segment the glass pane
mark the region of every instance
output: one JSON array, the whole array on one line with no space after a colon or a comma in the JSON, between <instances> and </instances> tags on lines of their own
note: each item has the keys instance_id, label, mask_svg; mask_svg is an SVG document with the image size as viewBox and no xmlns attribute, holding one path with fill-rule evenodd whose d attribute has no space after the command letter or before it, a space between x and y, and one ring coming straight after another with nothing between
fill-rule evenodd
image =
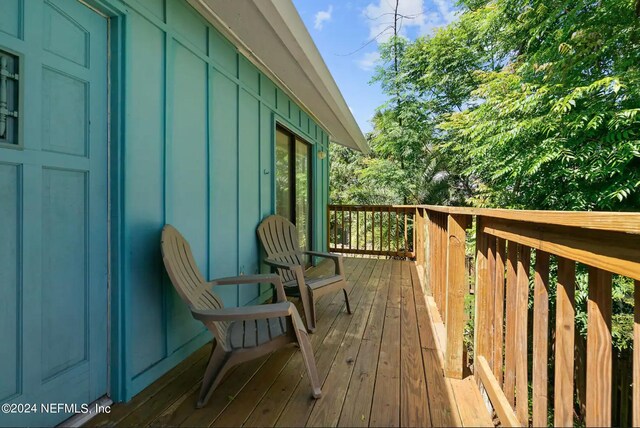
<instances>
[{"instance_id":1,"label":"glass pane","mask_svg":"<svg viewBox=\"0 0 640 428\"><path fill-rule=\"evenodd\" d=\"M295 222L299 236L300 245L303 250L307 250L311 249L310 240L311 235L310 230L310 173L309 163L310 159L310 146L303 142L296 139L296 143L295 151L296 155L295 168L295 177L296 181L295 186L296 191L295 200L296 208L295 206L296 217Z\"/></svg>"},{"instance_id":2,"label":"glass pane","mask_svg":"<svg viewBox=\"0 0 640 428\"><path fill-rule=\"evenodd\" d=\"M289 136L278 129L276 132L276 214L280 215L291 220L291 182L289 158L290 149Z\"/></svg>"}]
</instances>

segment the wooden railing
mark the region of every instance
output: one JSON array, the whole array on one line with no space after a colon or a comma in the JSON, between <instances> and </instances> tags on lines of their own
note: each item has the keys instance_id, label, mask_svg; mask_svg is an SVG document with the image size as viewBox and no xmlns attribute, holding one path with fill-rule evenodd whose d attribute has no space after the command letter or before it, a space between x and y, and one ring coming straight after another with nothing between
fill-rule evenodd
<instances>
[{"instance_id":1,"label":"wooden railing","mask_svg":"<svg viewBox=\"0 0 640 428\"><path fill-rule=\"evenodd\" d=\"M633 356L633 425L640 424L640 244L640 213L586 213L473 209L424 206L415 208L425 217L425 276L445 322L447 337L444 367L448 376L460 377L463 372L464 296L468 286L464 261L467 239L465 231L475 218L476 269L474 329L474 374L484 389L503 425L546 426L551 408L555 425L570 426L574 425L574 393L577 386L585 408L586 426L609 426L612 422L612 274L618 274L635 280L635 344ZM584 386L574 383L575 362L585 359L576 354L576 309L575 296L577 263L588 273L586 361ZM555 319L548 309L555 302ZM554 302L550 302L552 289L556 289ZM557 273L550 275L551 266L557 267Z\"/></svg>"},{"instance_id":2,"label":"wooden railing","mask_svg":"<svg viewBox=\"0 0 640 428\"><path fill-rule=\"evenodd\" d=\"M586 426L610 426L613 422L612 403L616 402L617 424L640 426L640 213L624 213L524 211L425 206L403 207L401 213L412 219L413 254L426 287L431 294L444 323L444 366L447 377L461 378L470 368L503 426L544 426L550 424L573 427L576 415L584 412ZM612 389L613 350L612 345L612 275L620 275L634 281L634 341L632 357L632 374L620 391ZM586 344L576 329L576 283L587 275L588 283ZM331 227L341 227L353 212L372 213L388 212L387 208L330 206L329 213ZM372 248L339 239L342 235L333 228L331 251L376 253ZM469 369L465 358L464 333L469 315L473 317L473 361ZM474 309L471 314L465 313L465 300L471 285L475 293ZM475 278L470 278L465 259L475 251ZM377 251L388 256L398 249L391 244L391 252ZM574 396L579 398L580 406L576 408ZM630 401L628 384L632 384Z\"/></svg>"},{"instance_id":3,"label":"wooden railing","mask_svg":"<svg viewBox=\"0 0 640 428\"><path fill-rule=\"evenodd\" d=\"M416 210L415 206L383 205L328 205L327 213L328 223L327 239L329 251L350 254L359 254L411 258L415 257L415 239L414 226Z\"/></svg>"}]
</instances>

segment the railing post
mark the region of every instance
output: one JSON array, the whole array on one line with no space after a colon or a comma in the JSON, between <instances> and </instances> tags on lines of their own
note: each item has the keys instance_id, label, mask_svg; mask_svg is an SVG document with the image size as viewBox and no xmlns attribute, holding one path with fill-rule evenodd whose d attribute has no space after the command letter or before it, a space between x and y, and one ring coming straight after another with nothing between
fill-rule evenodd
<instances>
[{"instance_id":1,"label":"railing post","mask_svg":"<svg viewBox=\"0 0 640 428\"><path fill-rule=\"evenodd\" d=\"M446 329L447 337L445 357L445 376L454 378L462 379L464 370L463 351L464 321L464 301L468 284L465 264L466 250L465 252L466 234L465 230L469 222L469 217L465 215L453 215L449 214L447 218L447 226L448 234L446 264L447 268L446 293L445 299L446 303Z\"/></svg>"}]
</instances>

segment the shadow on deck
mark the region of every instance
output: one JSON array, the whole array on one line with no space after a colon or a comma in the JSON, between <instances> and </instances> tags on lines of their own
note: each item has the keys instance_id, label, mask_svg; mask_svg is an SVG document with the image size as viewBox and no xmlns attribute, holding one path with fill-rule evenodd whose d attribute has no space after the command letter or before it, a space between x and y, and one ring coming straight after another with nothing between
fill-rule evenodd
<instances>
[{"instance_id":1,"label":"shadow on deck","mask_svg":"<svg viewBox=\"0 0 640 428\"><path fill-rule=\"evenodd\" d=\"M312 399L300 353L294 348L283 349L265 357L236 367L216 390L206 408L195 410L195 404L211 344L206 345L127 403L114 405L110 414L102 414L88 422L88 426L122 425L127 426L322 426L493 426L475 382L470 378L459 380L444 378L438 332L444 329L430 296L425 299L414 262L358 258L347 258L345 267L351 287L350 298L354 312L351 316L346 313L341 293L321 298L317 304L318 328L311 337L320 378L323 382L323 397L317 401ZM314 269L319 275L332 266L323 264Z\"/></svg>"}]
</instances>

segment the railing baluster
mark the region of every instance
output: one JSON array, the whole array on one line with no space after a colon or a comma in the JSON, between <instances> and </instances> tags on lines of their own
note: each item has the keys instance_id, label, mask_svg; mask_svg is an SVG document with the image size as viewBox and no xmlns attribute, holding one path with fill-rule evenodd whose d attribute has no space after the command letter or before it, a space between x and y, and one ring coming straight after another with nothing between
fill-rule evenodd
<instances>
[{"instance_id":1,"label":"railing baluster","mask_svg":"<svg viewBox=\"0 0 640 428\"><path fill-rule=\"evenodd\" d=\"M505 358L504 369L504 390L506 398L513 407L515 404L515 377L516 339L517 301L517 269L518 245L516 242L508 241L507 264L506 299Z\"/></svg>"},{"instance_id":2,"label":"railing baluster","mask_svg":"<svg viewBox=\"0 0 640 428\"><path fill-rule=\"evenodd\" d=\"M476 225L476 276L475 301L474 351L475 358L482 356L486 358L490 368L493 364L488 360L492 355L490 332L489 331L491 327L488 323L488 314L491 309L491 296L489 292L491 276L489 272L488 264L489 236L483 232L483 228L484 218L478 215ZM478 372L474 369L474 374L478 383L480 383Z\"/></svg>"},{"instance_id":3,"label":"railing baluster","mask_svg":"<svg viewBox=\"0 0 640 428\"><path fill-rule=\"evenodd\" d=\"M404 210L404 256L406 257L409 250L408 245L408 214L405 208Z\"/></svg>"},{"instance_id":4,"label":"railing baluster","mask_svg":"<svg viewBox=\"0 0 640 428\"><path fill-rule=\"evenodd\" d=\"M415 216L416 219L414 227L414 230L417 230L416 238L416 242L414 250L416 257L416 262L422 272L425 263L424 242L424 212L421 208L417 208Z\"/></svg>"},{"instance_id":5,"label":"railing baluster","mask_svg":"<svg viewBox=\"0 0 640 428\"><path fill-rule=\"evenodd\" d=\"M330 205L327 205L326 212L327 215L326 220L327 221L326 228L326 247L327 251L331 251L331 241L330 237L331 233L331 214Z\"/></svg>"},{"instance_id":6,"label":"railing baluster","mask_svg":"<svg viewBox=\"0 0 640 428\"><path fill-rule=\"evenodd\" d=\"M359 235L360 228L360 224L359 220L360 216L360 211L359 213L360 208L356 206L356 250L360 250L360 233Z\"/></svg>"},{"instance_id":7,"label":"railing baluster","mask_svg":"<svg viewBox=\"0 0 640 428\"><path fill-rule=\"evenodd\" d=\"M465 249L466 234L465 230L468 222L468 217L463 215L448 215L448 225L447 254L446 258L447 262L446 324L447 340L445 359L445 376L462 379L464 366L463 357L464 315L464 302L467 286L465 263L466 254Z\"/></svg>"},{"instance_id":8,"label":"railing baluster","mask_svg":"<svg viewBox=\"0 0 640 428\"><path fill-rule=\"evenodd\" d=\"M363 228L364 240L363 244L364 246L363 248L366 252L367 250L367 232L368 234L367 227L367 211L366 208L363 212Z\"/></svg>"},{"instance_id":9,"label":"railing baluster","mask_svg":"<svg viewBox=\"0 0 640 428\"><path fill-rule=\"evenodd\" d=\"M372 208L371 213L372 220L371 225L372 226L371 229L372 231L371 242L372 251L375 251L375 225L376 227L375 220L375 212Z\"/></svg>"},{"instance_id":10,"label":"railing baluster","mask_svg":"<svg viewBox=\"0 0 640 428\"><path fill-rule=\"evenodd\" d=\"M399 256L399 241L398 243L399 235L399 212L397 207L395 210L395 218L396 222L395 233L395 248L396 256Z\"/></svg>"},{"instance_id":11,"label":"railing baluster","mask_svg":"<svg viewBox=\"0 0 640 428\"><path fill-rule=\"evenodd\" d=\"M506 240L497 237L496 247L495 268L495 281L494 316L495 320L494 325L494 353L493 357L494 365L494 374L501 388L503 384L503 355L504 333L504 310L505 304L504 300L505 296L505 270L506 248Z\"/></svg>"},{"instance_id":12,"label":"railing baluster","mask_svg":"<svg viewBox=\"0 0 640 428\"><path fill-rule=\"evenodd\" d=\"M447 314L446 300L447 286L447 265L446 252L448 240L447 233L447 214L440 213L438 220L438 240L439 244L438 273L439 301L438 305L442 318L446 324ZM407 241L406 232L406 216L405 219L405 245Z\"/></svg>"},{"instance_id":13,"label":"railing baluster","mask_svg":"<svg viewBox=\"0 0 640 428\"><path fill-rule=\"evenodd\" d=\"M335 225L333 229L333 244L335 248L338 248L338 208L334 206L333 213L333 214L336 220Z\"/></svg>"},{"instance_id":14,"label":"railing baluster","mask_svg":"<svg viewBox=\"0 0 640 428\"><path fill-rule=\"evenodd\" d=\"M549 310L548 293L549 269L549 254L537 249L536 256L534 286L533 350L532 382L533 394L533 407L532 422L533 426L546 426L547 422L548 396L547 398L548 382L548 314Z\"/></svg>"},{"instance_id":15,"label":"railing baluster","mask_svg":"<svg viewBox=\"0 0 640 428\"><path fill-rule=\"evenodd\" d=\"M488 275L488 285L486 289L488 293L487 302L489 310L487 316L487 324L489 328L489 353L486 357L495 376L497 369L497 363L494 358L497 353L495 335L495 326L497 322L495 307L496 281L496 261L497 239L495 236L487 235L488 243L487 263Z\"/></svg>"},{"instance_id":16,"label":"railing baluster","mask_svg":"<svg viewBox=\"0 0 640 428\"><path fill-rule=\"evenodd\" d=\"M383 251L383 239L384 241L383 234L383 209L381 206L379 209L380 216L379 219L379 224L380 244L380 252L382 255Z\"/></svg>"},{"instance_id":17,"label":"railing baluster","mask_svg":"<svg viewBox=\"0 0 640 428\"><path fill-rule=\"evenodd\" d=\"M348 247L351 251L352 247L352 209L353 208L349 207L349 228L348 239L349 237Z\"/></svg>"},{"instance_id":18,"label":"railing baluster","mask_svg":"<svg viewBox=\"0 0 640 428\"><path fill-rule=\"evenodd\" d=\"M387 208L388 217L387 236L387 252L391 254L391 241L390 237L391 229L391 208L389 205Z\"/></svg>"},{"instance_id":19,"label":"railing baluster","mask_svg":"<svg viewBox=\"0 0 640 428\"><path fill-rule=\"evenodd\" d=\"M611 330L612 298L612 273L593 267L589 267L589 286L587 344L587 377L586 400L586 426L610 426L611 422L612 343Z\"/></svg>"},{"instance_id":20,"label":"railing baluster","mask_svg":"<svg viewBox=\"0 0 640 428\"><path fill-rule=\"evenodd\" d=\"M344 249L345 247L345 208L343 204L341 207L341 248Z\"/></svg>"},{"instance_id":21,"label":"railing baluster","mask_svg":"<svg viewBox=\"0 0 640 428\"><path fill-rule=\"evenodd\" d=\"M517 269L517 293L516 316L516 414L523 425L528 425L528 374L527 359L528 307L529 277L529 272L531 249L525 245L520 245Z\"/></svg>"},{"instance_id":22,"label":"railing baluster","mask_svg":"<svg viewBox=\"0 0 640 428\"><path fill-rule=\"evenodd\" d=\"M554 426L573 426L573 400L574 378L575 301L574 297L575 291L575 262L562 257L558 257L558 278L556 304L556 334L555 347L554 422Z\"/></svg>"}]
</instances>

